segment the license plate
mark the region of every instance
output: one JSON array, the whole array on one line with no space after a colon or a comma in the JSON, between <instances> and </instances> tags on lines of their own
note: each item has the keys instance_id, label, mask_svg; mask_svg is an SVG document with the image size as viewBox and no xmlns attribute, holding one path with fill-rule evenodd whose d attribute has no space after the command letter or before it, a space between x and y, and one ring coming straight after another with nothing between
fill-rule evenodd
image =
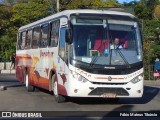
<instances>
[{"instance_id":1,"label":"license plate","mask_svg":"<svg viewBox=\"0 0 160 120\"><path fill-rule=\"evenodd\" d=\"M101 95L103 96L101 97L108 98L116 98L116 94L114 93L105 93Z\"/></svg>"}]
</instances>

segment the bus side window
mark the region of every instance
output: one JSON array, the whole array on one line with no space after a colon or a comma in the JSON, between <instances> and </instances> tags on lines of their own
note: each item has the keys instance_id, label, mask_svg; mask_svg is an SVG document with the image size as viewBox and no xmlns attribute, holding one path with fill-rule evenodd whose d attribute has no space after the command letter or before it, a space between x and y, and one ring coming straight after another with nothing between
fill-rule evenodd
<instances>
[{"instance_id":1,"label":"bus side window","mask_svg":"<svg viewBox=\"0 0 160 120\"><path fill-rule=\"evenodd\" d=\"M50 39L49 46L54 47L56 47L58 43L59 35L59 26L60 22L57 20L58 21L51 22L50 35Z\"/></svg>"},{"instance_id":2,"label":"bus side window","mask_svg":"<svg viewBox=\"0 0 160 120\"><path fill-rule=\"evenodd\" d=\"M31 48L30 43L31 45L32 35L32 30L28 30L26 34L26 40L25 45L25 49L30 49Z\"/></svg>"},{"instance_id":3,"label":"bus side window","mask_svg":"<svg viewBox=\"0 0 160 120\"><path fill-rule=\"evenodd\" d=\"M33 29L33 33L32 46L33 49L40 47L39 46L40 32L40 27L38 27L40 26L36 27Z\"/></svg>"},{"instance_id":4,"label":"bus side window","mask_svg":"<svg viewBox=\"0 0 160 120\"><path fill-rule=\"evenodd\" d=\"M40 47L44 48L48 46L49 30L49 24L44 24L43 26L42 24L41 30L42 34L41 34Z\"/></svg>"},{"instance_id":5,"label":"bus side window","mask_svg":"<svg viewBox=\"0 0 160 120\"><path fill-rule=\"evenodd\" d=\"M23 50L25 47L26 35L26 31L24 32L22 32L22 39L20 48Z\"/></svg>"},{"instance_id":6,"label":"bus side window","mask_svg":"<svg viewBox=\"0 0 160 120\"><path fill-rule=\"evenodd\" d=\"M59 55L64 61L65 55L65 38L66 28L64 26L62 29L61 27L60 34L59 49Z\"/></svg>"},{"instance_id":7,"label":"bus side window","mask_svg":"<svg viewBox=\"0 0 160 120\"><path fill-rule=\"evenodd\" d=\"M17 50L20 50L21 49L22 37L22 32L19 32L17 38L18 39L17 42Z\"/></svg>"}]
</instances>

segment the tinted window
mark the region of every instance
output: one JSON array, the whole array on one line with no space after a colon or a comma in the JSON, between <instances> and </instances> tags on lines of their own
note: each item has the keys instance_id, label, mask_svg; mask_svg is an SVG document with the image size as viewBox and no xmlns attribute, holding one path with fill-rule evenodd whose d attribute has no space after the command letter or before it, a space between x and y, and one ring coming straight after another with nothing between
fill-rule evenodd
<instances>
[{"instance_id":1,"label":"tinted window","mask_svg":"<svg viewBox=\"0 0 160 120\"><path fill-rule=\"evenodd\" d=\"M46 47L48 45L49 31L49 24L45 24L44 26L43 24L41 30L42 28L41 32L42 31L41 41L40 42L40 47Z\"/></svg>"},{"instance_id":2,"label":"tinted window","mask_svg":"<svg viewBox=\"0 0 160 120\"><path fill-rule=\"evenodd\" d=\"M32 30L28 30L26 36L25 49L28 49L32 47L29 45L31 45L32 35Z\"/></svg>"},{"instance_id":3,"label":"tinted window","mask_svg":"<svg viewBox=\"0 0 160 120\"><path fill-rule=\"evenodd\" d=\"M17 44L17 48L18 50L21 49L22 37L22 33L20 33L22 32L18 33L17 40L18 38Z\"/></svg>"},{"instance_id":4,"label":"tinted window","mask_svg":"<svg viewBox=\"0 0 160 120\"><path fill-rule=\"evenodd\" d=\"M33 37L32 44L32 48L38 48L39 44L40 34L40 27L37 27L33 29Z\"/></svg>"},{"instance_id":5,"label":"tinted window","mask_svg":"<svg viewBox=\"0 0 160 120\"><path fill-rule=\"evenodd\" d=\"M51 23L51 30L50 34L51 34L50 42L50 46L55 47L56 47L58 42L59 36L59 23L60 25L59 21L55 21Z\"/></svg>"},{"instance_id":6,"label":"tinted window","mask_svg":"<svg viewBox=\"0 0 160 120\"><path fill-rule=\"evenodd\" d=\"M21 45L21 49L24 49L25 47L26 36L26 32L22 32L22 36L21 40L22 38Z\"/></svg>"},{"instance_id":7,"label":"tinted window","mask_svg":"<svg viewBox=\"0 0 160 120\"><path fill-rule=\"evenodd\" d=\"M59 50L59 54L62 59L64 59L65 55L65 38L66 28L64 27L65 28L61 28L60 33L60 37Z\"/></svg>"}]
</instances>

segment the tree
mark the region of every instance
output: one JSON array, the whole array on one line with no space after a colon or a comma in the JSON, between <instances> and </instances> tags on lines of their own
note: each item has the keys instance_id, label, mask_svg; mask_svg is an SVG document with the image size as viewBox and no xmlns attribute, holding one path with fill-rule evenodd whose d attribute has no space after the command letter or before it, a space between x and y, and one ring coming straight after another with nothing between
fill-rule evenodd
<instances>
[{"instance_id":1,"label":"tree","mask_svg":"<svg viewBox=\"0 0 160 120\"><path fill-rule=\"evenodd\" d=\"M160 4L158 4L155 8L154 12L154 16L155 18L160 20Z\"/></svg>"},{"instance_id":2,"label":"tree","mask_svg":"<svg viewBox=\"0 0 160 120\"><path fill-rule=\"evenodd\" d=\"M14 51L15 53L15 49L16 43L12 41L14 40L10 38L9 35L4 35L0 37L0 52L1 50L0 55L1 56L3 61L9 61L10 56Z\"/></svg>"},{"instance_id":3,"label":"tree","mask_svg":"<svg viewBox=\"0 0 160 120\"><path fill-rule=\"evenodd\" d=\"M16 44L16 38L18 28L24 25L42 18L49 15L50 14L48 11L49 9L48 2L45 1L47 0L7 0L2 2L0 6L0 45L0 54L3 58L3 60L9 60L9 56L13 53L11 52L15 52Z\"/></svg>"},{"instance_id":4,"label":"tree","mask_svg":"<svg viewBox=\"0 0 160 120\"><path fill-rule=\"evenodd\" d=\"M68 8L66 7L70 5L68 4L71 4L71 2L75 1L73 0L62 0L58 1L60 2L60 11L66 10Z\"/></svg>"},{"instance_id":5,"label":"tree","mask_svg":"<svg viewBox=\"0 0 160 120\"><path fill-rule=\"evenodd\" d=\"M150 11L147 7L146 2L145 2L142 0L142 1L136 4L135 8L135 12L136 16L140 19L152 19L152 17L150 15Z\"/></svg>"},{"instance_id":6,"label":"tree","mask_svg":"<svg viewBox=\"0 0 160 120\"><path fill-rule=\"evenodd\" d=\"M0 8L0 24L1 22L0 27L0 32L1 34L0 35L5 34L3 33L7 32L7 29L10 25L10 19L12 16L11 8L7 6L1 5Z\"/></svg>"},{"instance_id":7,"label":"tree","mask_svg":"<svg viewBox=\"0 0 160 120\"><path fill-rule=\"evenodd\" d=\"M91 8L95 9L109 7L117 7L121 5L119 4L118 4L116 0L108 0L105 2L104 2L101 0L93 0L95 1L91 0L75 0L71 2L71 3L67 5L67 9L71 9L84 8Z\"/></svg>"},{"instance_id":8,"label":"tree","mask_svg":"<svg viewBox=\"0 0 160 120\"><path fill-rule=\"evenodd\" d=\"M155 7L159 2L159 0L142 0L136 4L135 8L135 12L138 17L138 18L143 19L150 19L150 20L155 17L153 15Z\"/></svg>"},{"instance_id":9,"label":"tree","mask_svg":"<svg viewBox=\"0 0 160 120\"><path fill-rule=\"evenodd\" d=\"M11 20L14 24L15 25L18 27L20 27L21 26L37 20L42 18L48 15L49 15L48 10L49 8L47 4L45 4L45 0L28 0L27 4L26 1L26 0L21 1L23 0L21 0L20 3L15 4L13 7L13 15L11 19Z\"/></svg>"},{"instance_id":10,"label":"tree","mask_svg":"<svg viewBox=\"0 0 160 120\"><path fill-rule=\"evenodd\" d=\"M143 20L143 24L144 28L143 27L144 31L144 37L147 38L152 37L150 36L154 37L154 40L152 40L160 44L160 42L157 38L157 27L160 26L160 21L156 19L151 19L153 20Z\"/></svg>"},{"instance_id":11,"label":"tree","mask_svg":"<svg viewBox=\"0 0 160 120\"><path fill-rule=\"evenodd\" d=\"M14 43L16 42L13 42L14 36L11 35L13 34L9 32L10 30L10 28L15 28L10 25L12 24L10 20L12 16L12 0L9 0L10 3L9 4L6 0L4 4L3 0L0 6L0 24L1 22L0 27L0 56L1 56L3 61L9 60L9 56L11 51L15 49L15 45Z\"/></svg>"},{"instance_id":12,"label":"tree","mask_svg":"<svg viewBox=\"0 0 160 120\"><path fill-rule=\"evenodd\" d=\"M49 8L48 12L51 14L53 14L57 12L56 5L56 0L46 0L46 4L50 7Z\"/></svg>"}]
</instances>

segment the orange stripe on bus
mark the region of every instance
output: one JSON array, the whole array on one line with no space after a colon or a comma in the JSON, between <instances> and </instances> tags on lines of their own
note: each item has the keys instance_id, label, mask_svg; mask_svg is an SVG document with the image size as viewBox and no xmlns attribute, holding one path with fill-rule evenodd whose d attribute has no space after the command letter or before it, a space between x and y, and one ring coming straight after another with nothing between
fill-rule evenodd
<instances>
[{"instance_id":1,"label":"orange stripe on bus","mask_svg":"<svg viewBox=\"0 0 160 120\"><path fill-rule=\"evenodd\" d=\"M98 79L105 80L109 78L101 77L97 77L94 79ZM112 78L112 80L124 80L124 78Z\"/></svg>"}]
</instances>

